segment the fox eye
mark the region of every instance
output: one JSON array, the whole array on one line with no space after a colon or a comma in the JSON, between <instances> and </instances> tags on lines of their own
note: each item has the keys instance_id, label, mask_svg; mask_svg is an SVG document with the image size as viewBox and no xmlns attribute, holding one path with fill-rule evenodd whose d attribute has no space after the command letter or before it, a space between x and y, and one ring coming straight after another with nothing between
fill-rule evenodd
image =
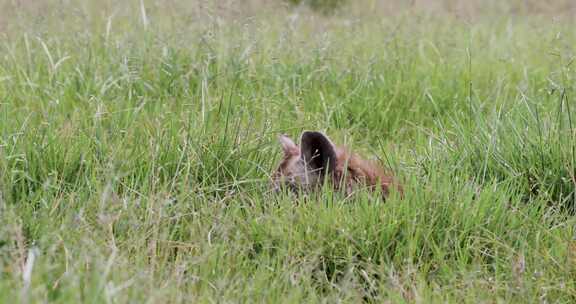
<instances>
[{"instance_id":1,"label":"fox eye","mask_svg":"<svg viewBox=\"0 0 576 304\"><path fill-rule=\"evenodd\" d=\"M350 167L347 167L347 173L349 178L352 177L354 177L356 175L355 170Z\"/></svg>"},{"instance_id":2,"label":"fox eye","mask_svg":"<svg viewBox=\"0 0 576 304\"><path fill-rule=\"evenodd\" d=\"M347 168L348 174L348 178L350 178L355 181L360 181L361 179L362 174L357 171L356 169L349 167Z\"/></svg>"}]
</instances>

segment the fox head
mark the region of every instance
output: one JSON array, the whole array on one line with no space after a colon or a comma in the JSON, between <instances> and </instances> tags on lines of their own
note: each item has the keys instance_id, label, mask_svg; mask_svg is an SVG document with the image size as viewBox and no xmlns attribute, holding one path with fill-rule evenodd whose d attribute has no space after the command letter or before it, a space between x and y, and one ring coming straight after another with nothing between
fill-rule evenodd
<instances>
[{"instance_id":1,"label":"fox head","mask_svg":"<svg viewBox=\"0 0 576 304\"><path fill-rule=\"evenodd\" d=\"M321 132L311 131L306 131L301 134L300 145L295 144L287 135L280 135L279 139L284 155L278 167L272 176L273 187L277 191L284 187L296 192L301 191L312 191L327 181L337 190L343 189L347 194L351 194L356 187L363 186L373 189L381 186L382 194L386 197L393 182L392 177L385 174L383 170L376 164L365 160L345 148L334 145L330 139ZM398 186L398 190L403 191Z\"/></svg>"}]
</instances>

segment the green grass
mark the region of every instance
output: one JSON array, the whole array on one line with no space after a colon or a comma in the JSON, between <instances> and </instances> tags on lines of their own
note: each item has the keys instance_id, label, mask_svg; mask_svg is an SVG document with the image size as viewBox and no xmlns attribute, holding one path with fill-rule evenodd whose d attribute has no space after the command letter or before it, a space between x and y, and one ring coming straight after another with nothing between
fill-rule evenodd
<instances>
[{"instance_id":1,"label":"green grass","mask_svg":"<svg viewBox=\"0 0 576 304\"><path fill-rule=\"evenodd\" d=\"M317 15L305 9L254 4L222 6L174 1L162 5L146 1L122 2L73 1L55 4L5 1L0 7L0 94L0 301L151 303L194 302L319 302L520 303L529 302L570 303L576 300L575 186L576 182L575 23L558 12L539 15L526 10L511 15L500 6L467 18L451 13L399 6L396 13L381 13L375 0L369 8L353 7L332 16ZM349 199L328 190L308 197L269 193L268 179L281 154L276 138L280 132L297 137L304 129L317 129L394 169L405 186L404 200L394 195L385 202L367 192ZM32 266L28 280L25 265Z\"/></svg>"}]
</instances>

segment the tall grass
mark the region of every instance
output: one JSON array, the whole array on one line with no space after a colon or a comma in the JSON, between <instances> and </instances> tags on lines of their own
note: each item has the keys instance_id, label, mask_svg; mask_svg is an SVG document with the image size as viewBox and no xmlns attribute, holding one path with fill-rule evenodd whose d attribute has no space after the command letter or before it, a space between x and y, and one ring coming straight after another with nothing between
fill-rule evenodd
<instances>
[{"instance_id":1,"label":"tall grass","mask_svg":"<svg viewBox=\"0 0 576 304\"><path fill-rule=\"evenodd\" d=\"M0 302L26 301L37 302L419 302L572 302L576 299L573 214L576 179L574 49L576 38L573 20L560 13L534 15L529 8L511 16L496 10L465 18L451 12L401 6L395 14L379 11L381 2L372 2L369 11L353 5L331 17L252 1L243 8L232 2L221 6L199 2L75 2L64 3L24 2L3 4L5 23L0 23L0 230ZM304 129L318 129L367 156L374 156L397 173L406 190L404 200L394 195L385 202L364 191L349 199L327 189L310 197L269 193L268 178L280 156L277 133L287 133L295 137Z\"/></svg>"}]
</instances>

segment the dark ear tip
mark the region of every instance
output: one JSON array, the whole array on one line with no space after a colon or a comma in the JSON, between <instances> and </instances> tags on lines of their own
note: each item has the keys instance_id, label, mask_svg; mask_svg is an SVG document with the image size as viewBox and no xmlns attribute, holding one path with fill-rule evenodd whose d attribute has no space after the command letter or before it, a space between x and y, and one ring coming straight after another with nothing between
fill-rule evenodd
<instances>
[{"instance_id":1,"label":"dark ear tip","mask_svg":"<svg viewBox=\"0 0 576 304\"><path fill-rule=\"evenodd\" d=\"M317 133L321 133L317 131L315 131L306 130L302 132L302 135L308 135Z\"/></svg>"},{"instance_id":2,"label":"dark ear tip","mask_svg":"<svg viewBox=\"0 0 576 304\"><path fill-rule=\"evenodd\" d=\"M317 139L319 138L328 139L326 135L321 132L317 131L304 131L301 135L301 140L303 141Z\"/></svg>"},{"instance_id":3,"label":"dark ear tip","mask_svg":"<svg viewBox=\"0 0 576 304\"><path fill-rule=\"evenodd\" d=\"M314 166L317 168L326 168L327 164L331 171L335 166L336 158L336 154L335 147L329 138L321 132L317 131L304 131L301 136L301 155L306 161L310 161L315 157L314 155L318 152L320 157L314 160Z\"/></svg>"},{"instance_id":4,"label":"dark ear tip","mask_svg":"<svg viewBox=\"0 0 576 304\"><path fill-rule=\"evenodd\" d=\"M301 133L301 137L302 139L305 138L312 136L312 135L317 132L314 131L304 131Z\"/></svg>"}]
</instances>

